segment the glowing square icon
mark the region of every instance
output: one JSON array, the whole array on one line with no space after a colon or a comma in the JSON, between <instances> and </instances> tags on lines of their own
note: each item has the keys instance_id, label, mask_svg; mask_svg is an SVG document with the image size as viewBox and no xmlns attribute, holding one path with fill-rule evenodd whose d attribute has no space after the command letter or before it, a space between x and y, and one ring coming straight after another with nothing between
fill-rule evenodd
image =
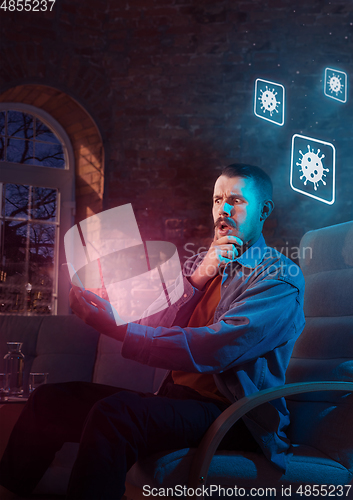
<instances>
[{"instance_id":1,"label":"glowing square icon","mask_svg":"<svg viewBox=\"0 0 353 500\"><path fill-rule=\"evenodd\" d=\"M339 101L345 103L347 100L347 90L348 78L345 72L329 68L325 68L324 85L324 94L328 97Z\"/></svg>"},{"instance_id":2,"label":"glowing square icon","mask_svg":"<svg viewBox=\"0 0 353 500\"><path fill-rule=\"evenodd\" d=\"M255 82L254 105L254 114L258 117L271 122L282 127L284 123L285 107L285 89L283 85L273 82L261 79L257 79Z\"/></svg>"},{"instance_id":3,"label":"glowing square icon","mask_svg":"<svg viewBox=\"0 0 353 500\"><path fill-rule=\"evenodd\" d=\"M94 215L80 222L67 231L64 237L66 258L71 281L74 285L86 288L109 301L117 324L121 324L142 319L165 309L178 300L184 292L180 261L177 249L174 244L163 241L142 241L135 216L131 204L126 204Z\"/></svg>"},{"instance_id":4,"label":"glowing square icon","mask_svg":"<svg viewBox=\"0 0 353 500\"><path fill-rule=\"evenodd\" d=\"M295 134L292 138L291 165L290 184L293 190L320 201L327 204L332 205L335 200L335 161L336 151L333 144L313 138Z\"/></svg>"}]
</instances>

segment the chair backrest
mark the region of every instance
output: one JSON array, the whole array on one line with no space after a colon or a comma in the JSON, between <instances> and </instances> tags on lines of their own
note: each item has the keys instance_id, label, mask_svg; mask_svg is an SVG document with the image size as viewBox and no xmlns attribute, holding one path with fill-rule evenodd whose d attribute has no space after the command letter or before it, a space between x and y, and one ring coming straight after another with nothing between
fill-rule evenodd
<instances>
[{"instance_id":1,"label":"chair backrest","mask_svg":"<svg viewBox=\"0 0 353 500\"><path fill-rule=\"evenodd\" d=\"M306 281L304 308L306 319L306 325L294 348L293 354L287 372L286 383L309 381L330 380L353 381L353 221L341 224L309 232L303 236L300 246L300 265ZM292 443L305 444L315 447L353 471L353 394L329 393L322 392L302 395L288 398L288 406L291 413L291 425L288 433Z\"/></svg>"}]
</instances>

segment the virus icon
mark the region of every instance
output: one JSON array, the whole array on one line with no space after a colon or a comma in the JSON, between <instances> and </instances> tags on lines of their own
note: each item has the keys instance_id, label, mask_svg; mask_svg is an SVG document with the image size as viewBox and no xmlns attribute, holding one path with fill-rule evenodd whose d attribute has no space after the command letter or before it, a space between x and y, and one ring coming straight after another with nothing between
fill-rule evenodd
<instances>
[{"instance_id":1,"label":"virus icon","mask_svg":"<svg viewBox=\"0 0 353 500\"><path fill-rule=\"evenodd\" d=\"M336 159L336 151L335 146L331 143L314 138L298 134L294 134L292 138L291 159L290 185L293 190L297 192L321 202L331 205L335 202L335 181Z\"/></svg>"},{"instance_id":2,"label":"virus icon","mask_svg":"<svg viewBox=\"0 0 353 500\"><path fill-rule=\"evenodd\" d=\"M267 85L265 91L261 90L260 89L261 95L261 96L257 98L260 100L262 104L261 109L263 109L263 114L267 111L269 111L271 118L274 111L278 112L277 106L281 104L276 98L277 92L275 92L275 89L269 90Z\"/></svg>"},{"instance_id":3,"label":"virus icon","mask_svg":"<svg viewBox=\"0 0 353 500\"><path fill-rule=\"evenodd\" d=\"M324 94L328 97L333 99L344 103L347 102L348 77L346 73L342 71L335 69L330 68L326 68L324 78L323 80L324 84Z\"/></svg>"},{"instance_id":4,"label":"virus icon","mask_svg":"<svg viewBox=\"0 0 353 500\"><path fill-rule=\"evenodd\" d=\"M310 145L307 145L308 152L304 154L300 149L299 152L302 156L299 162L295 164L300 167L303 175L299 178L301 179L305 178L304 185L309 181L313 183L316 192L319 181L322 181L323 185L326 185L326 182L322 178L327 175L323 172L329 172L329 169L325 168L324 167L321 160L325 157L325 155L319 156L320 150L319 148L315 154L314 149L310 150Z\"/></svg>"},{"instance_id":5,"label":"virus icon","mask_svg":"<svg viewBox=\"0 0 353 500\"><path fill-rule=\"evenodd\" d=\"M338 94L343 92L344 85L342 82L340 77L334 73L333 72L332 76L329 76L327 84L328 84L330 92L336 94L337 97L338 95Z\"/></svg>"},{"instance_id":6,"label":"virus icon","mask_svg":"<svg viewBox=\"0 0 353 500\"><path fill-rule=\"evenodd\" d=\"M255 82L254 105L254 114L258 117L279 126L283 126L285 114L285 87L279 83L258 78Z\"/></svg>"}]
</instances>

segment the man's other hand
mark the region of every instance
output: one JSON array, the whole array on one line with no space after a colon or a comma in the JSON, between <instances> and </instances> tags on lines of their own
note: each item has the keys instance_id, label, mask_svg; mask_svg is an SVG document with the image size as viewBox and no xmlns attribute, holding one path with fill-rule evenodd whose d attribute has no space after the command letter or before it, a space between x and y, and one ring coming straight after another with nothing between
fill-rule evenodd
<instances>
[{"instance_id":1,"label":"man's other hand","mask_svg":"<svg viewBox=\"0 0 353 500\"><path fill-rule=\"evenodd\" d=\"M230 235L226 235L218 239L214 239L203 261L202 262L190 278L191 284L200 290L202 290L207 282L218 274L219 270L224 268L227 263L235 259L240 253L239 247L243 246L243 241L238 237Z\"/></svg>"},{"instance_id":2,"label":"man's other hand","mask_svg":"<svg viewBox=\"0 0 353 500\"><path fill-rule=\"evenodd\" d=\"M87 324L91 326L101 333L109 336L121 341L123 341L125 337L127 326L125 325L117 325L117 319L119 323L119 317L116 311L113 312L113 308L108 301L85 289L73 285L69 295L70 307L75 314Z\"/></svg>"}]
</instances>

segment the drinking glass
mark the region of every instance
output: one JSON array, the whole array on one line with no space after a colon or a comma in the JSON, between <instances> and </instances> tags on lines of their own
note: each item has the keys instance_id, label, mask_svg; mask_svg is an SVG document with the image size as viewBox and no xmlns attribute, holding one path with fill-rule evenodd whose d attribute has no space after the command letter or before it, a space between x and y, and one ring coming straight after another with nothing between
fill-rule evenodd
<instances>
[{"instance_id":1,"label":"drinking glass","mask_svg":"<svg viewBox=\"0 0 353 500\"><path fill-rule=\"evenodd\" d=\"M38 387L43 384L46 384L47 382L48 373L30 373L29 378L29 393L31 393Z\"/></svg>"}]
</instances>

